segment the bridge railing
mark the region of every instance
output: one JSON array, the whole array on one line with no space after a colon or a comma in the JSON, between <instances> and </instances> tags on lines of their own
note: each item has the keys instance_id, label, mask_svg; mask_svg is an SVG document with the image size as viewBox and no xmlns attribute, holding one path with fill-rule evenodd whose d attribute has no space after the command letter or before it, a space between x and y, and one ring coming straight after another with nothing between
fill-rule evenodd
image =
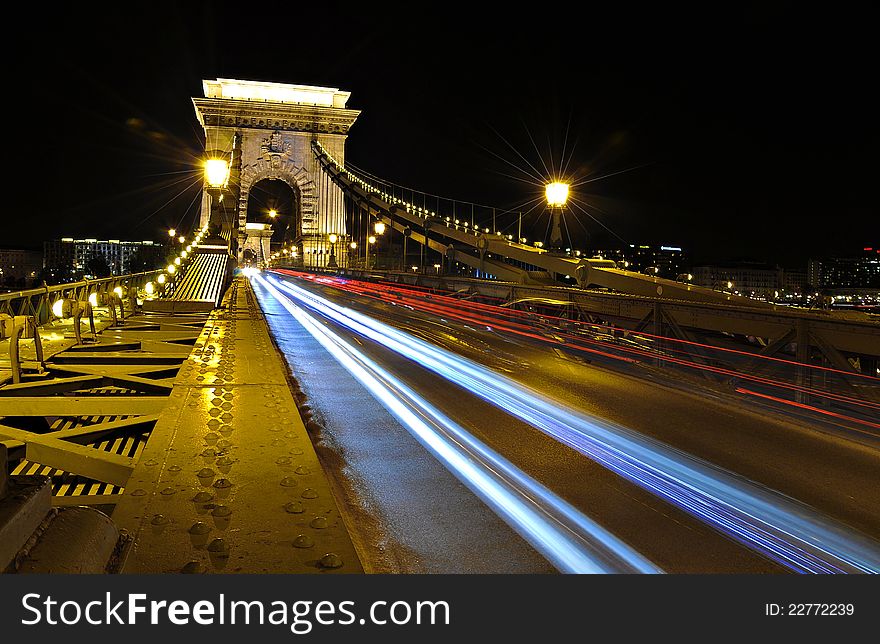
<instances>
[{"instance_id":1,"label":"bridge railing","mask_svg":"<svg viewBox=\"0 0 880 644\"><path fill-rule=\"evenodd\" d=\"M0 294L0 312L13 316L32 316L38 325L45 324L51 317L51 305L59 299L68 298L82 301L86 300L94 293L103 298L120 286L125 289L143 289L148 281L155 279L162 271L151 271L93 279L85 279L80 281L4 293Z\"/></svg>"},{"instance_id":2,"label":"bridge railing","mask_svg":"<svg viewBox=\"0 0 880 644\"><path fill-rule=\"evenodd\" d=\"M391 203L404 208L408 211L423 217L439 218L457 230L489 234L499 234L511 241L523 242L522 233L523 218L528 216L540 204L535 200L527 204L529 210L482 204L421 191L380 178L350 163L339 164L319 143L315 143L316 150L327 155L352 180Z\"/></svg>"}]
</instances>

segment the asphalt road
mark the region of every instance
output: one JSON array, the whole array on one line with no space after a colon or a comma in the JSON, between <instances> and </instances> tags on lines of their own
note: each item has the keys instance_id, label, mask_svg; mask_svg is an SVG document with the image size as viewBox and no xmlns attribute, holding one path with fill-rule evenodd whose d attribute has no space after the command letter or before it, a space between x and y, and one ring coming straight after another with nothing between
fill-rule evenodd
<instances>
[{"instance_id":1,"label":"asphalt road","mask_svg":"<svg viewBox=\"0 0 880 644\"><path fill-rule=\"evenodd\" d=\"M852 530L874 539L880 535L880 454L877 450L772 414L761 414L716 395L669 386L596 364L538 342L439 317L294 278L287 278L315 293L499 372L559 403L628 428L794 499ZM368 570L409 572L551 572L553 567L455 478L284 310L258 283L253 284L278 342L324 429L322 455L336 472L339 491L349 506L349 522ZM332 322L323 321L456 422L668 573L785 572L783 567L655 495L406 357Z\"/></svg>"}]
</instances>

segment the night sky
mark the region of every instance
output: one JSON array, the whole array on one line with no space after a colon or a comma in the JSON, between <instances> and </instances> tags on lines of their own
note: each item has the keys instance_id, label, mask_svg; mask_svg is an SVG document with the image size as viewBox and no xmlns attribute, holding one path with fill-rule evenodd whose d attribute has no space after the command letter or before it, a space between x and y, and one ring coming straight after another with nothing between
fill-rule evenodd
<instances>
[{"instance_id":1,"label":"night sky","mask_svg":"<svg viewBox=\"0 0 880 644\"><path fill-rule=\"evenodd\" d=\"M187 228L196 217L194 173L204 142L189 97L201 94L201 79L224 77L338 87L353 92L348 107L364 110L347 139L347 160L380 176L433 193L505 207L514 207L540 194L519 169L559 167L564 143L569 177L594 179L576 192L603 226L580 214L569 230L578 244L660 243L686 246L697 260L751 259L801 267L809 256L852 254L880 242L876 191L878 142L877 60L874 17L829 4L822 10L784 3L746 7L621 3L536 4L526 13L507 3L489 11L471 4L409 4L403 12L321 2L308 9L298 3L149 3L126 9L108 5L103 11L81 3L44 8L12 29L3 47L7 65L5 150L13 181L7 182L5 221L15 218L15 233L4 227L0 244L39 247L43 239L69 235L129 239L159 239L169 225ZM547 216L530 233L543 233Z\"/></svg>"}]
</instances>

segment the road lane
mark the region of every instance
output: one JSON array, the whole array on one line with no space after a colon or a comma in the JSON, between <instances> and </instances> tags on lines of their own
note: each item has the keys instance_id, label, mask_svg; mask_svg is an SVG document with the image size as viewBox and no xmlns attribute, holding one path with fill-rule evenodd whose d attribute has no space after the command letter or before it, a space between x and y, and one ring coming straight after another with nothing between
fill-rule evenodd
<instances>
[{"instance_id":1,"label":"road lane","mask_svg":"<svg viewBox=\"0 0 880 644\"><path fill-rule=\"evenodd\" d=\"M441 401L444 409L453 408L476 434L519 463L527 463L525 469L549 486L565 495L579 507L589 507L594 516L603 516L603 524L630 543L638 543L650 550L652 560L672 570L704 571L727 570L773 570L773 566L764 561L758 561L738 548L718 543L717 535L707 535L704 527L640 490L597 469L591 461L572 463L570 451L543 441L534 429L525 424L499 433L498 426L511 425L509 417L506 421L492 418L493 412L469 401L464 405L458 390L458 401ZM564 359L544 348L515 343L484 330L457 325L453 332L404 308L366 303L361 298L355 301L362 308L370 309L371 315L387 318L417 334L454 347L462 354L477 354L483 362L521 377L525 374L541 377L545 389L554 383L567 384L566 390L579 391L580 380L570 378L576 371L599 372L603 371L576 361ZM384 364L389 363L410 379L424 380L423 370L408 361L385 355L380 358ZM450 390L448 383L420 383L420 391ZM337 292L330 295L351 305L351 298ZM585 471L594 475L585 486L581 480ZM608 498L618 499L620 503L607 503ZM321 287L325 296L332 290ZM628 382L631 394L633 382ZM525 445L536 449L521 449Z\"/></svg>"}]
</instances>

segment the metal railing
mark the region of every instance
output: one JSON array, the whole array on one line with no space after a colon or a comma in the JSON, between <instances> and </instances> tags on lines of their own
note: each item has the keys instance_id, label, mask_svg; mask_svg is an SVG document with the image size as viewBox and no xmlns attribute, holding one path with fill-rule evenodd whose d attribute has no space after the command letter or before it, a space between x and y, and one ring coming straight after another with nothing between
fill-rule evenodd
<instances>
[{"instance_id":1,"label":"metal railing","mask_svg":"<svg viewBox=\"0 0 880 644\"><path fill-rule=\"evenodd\" d=\"M96 293L100 297L108 294L118 287L142 289L146 283L160 274L160 270L100 278L42 287L0 294L0 312L13 316L33 316L38 326L50 321L52 304L58 299L67 298L83 301L87 300L92 293Z\"/></svg>"}]
</instances>

